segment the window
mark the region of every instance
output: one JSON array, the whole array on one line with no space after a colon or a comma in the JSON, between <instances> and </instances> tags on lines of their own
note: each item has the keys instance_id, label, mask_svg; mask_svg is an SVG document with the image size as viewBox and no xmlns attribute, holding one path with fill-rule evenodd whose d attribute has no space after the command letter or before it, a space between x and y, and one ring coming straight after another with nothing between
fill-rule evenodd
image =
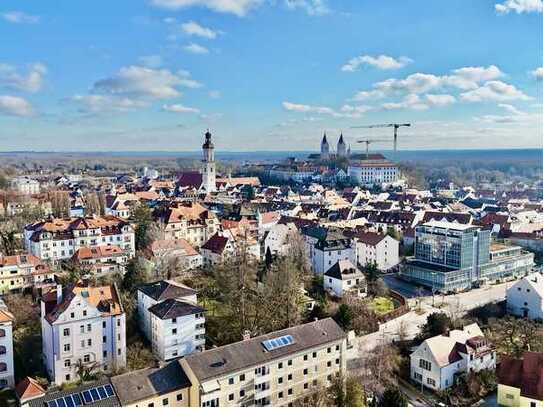
<instances>
[{"instance_id":1,"label":"window","mask_svg":"<svg viewBox=\"0 0 543 407\"><path fill-rule=\"evenodd\" d=\"M69 352L70 350L70 344L64 344L64 348L63 346L65 352Z\"/></svg>"},{"instance_id":2,"label":"window","mask_svg":"<svg viewBox=\"0 0 543 407\"><path fill-rule=\"evenodd\" d=\"M68 336L70 335L70 331L69 328L65 328L63 331L63 336Z\"/></svg>"},{"instance_id":3,"label":"window","mask_svg":"<svg viewBox=\"0 0 543 407\"><path fill-rule=\"evenodd\" d=\"M530 407L537 407L537 403L535 402L530 402Z\"/></svg>"},{"instance_id":4,"label":"window","mask_svg":"<svg viewBox=\"0 0 543 407\"><path fill-rule=\"evenodd\" d=\"M422 381L422 375L419 373L415 372L414 375L415 380L420 381Z\"/></svg>"},{"instance_id":5,"label":"window","mask_svg":"<svg viewBox=\"0 0 543 407\"><path fill-rule=\"evenodd\" d=\"M279 377L278 380L278 384L282 384L283 382L283 377Z\"/></svg>"},{"instance_id":6,"label":"window","mask_svg":"<svg viewBox=\"0 0 543 407\"><path fill-rule=\"evenodd\" d=\"M239 378L240 381L245 381L245 374L241 374Z\"/></svg>"},{"instance_id":7,"label":"window","mask_svg":"<svg viewBox=\"0 0 543 407\"><path fill-rule=\"evenodd\" d=\"M304 389L308 389L308 383L304 383L303 387Z\"/></svg>"},{"instance_id":8,"label":"window","mask_svg":"<svg viewBox=\"0 0 543 407\"><path fill-rule=\"evenodd\" d=\"M71 366L71 362L70 359L66 359L64 362L64 366L66 367L70 367Z\"/></svg>"},{"instance_id":9,"label":"window","mask_svg":"<svg viewBox=\"0 0 543 407\"><path fill-rule=\"evenodd\" d=\"M308 360L308 355L306 355L308 354L304 355L303 360L306 361Z\"/></svg>"},{"instance_id":10,"label":"window","mask_svg":"<svg viewBox=\"0 0 543 407\"><path fill-rule=\"evenodd\" d=\"M279 399L283 398L284 395L283 392L279 392L278 394L278 398L281 398Z\"/></svg>"},{"instance_id":11,"label":"window","mask_svg":"<svg viewBox=\"0 0 543 407\"><path fill-rule=\"evenodd\" d=\"M86 363L90 362L90 356L91 355L87 354L85 355L84 356L83 361Z\"/></svg>"},{"instance_id":12,"label":"window","mask_svg":"<svg viewBox=\"0 0 543 407\"><path fill-rule=\"evenodd\" d=\"M313 352L313 358L316 358L317 356L317 352Z\"/></svg>"},{"instance_id":13,"label":"window","mask_svg":"<svg viewBox=\"0 0 543 407\"><path fill-rule=\"evenodd\" d=\"M228 379L228 383L229 385L233 385L234 383L234 378L232 377Z\"/></svg>"},{"instance_id":14,"label":"window","mask_svg":"<svg viewBox=\"0 0 543 407\"><path fill-rule=\"evenodd\" d=\"M165 406L166 406L170 403L169 402L168 398L164 398L162 401L162 405Z\"/></svg>"},{"instance_id":15,"label":"window","mask_svg":"<svg viewBox=\"0 0 543 407\"><path fill-rule=\"evenodd\" d=\"M178 394L176 397L176 400L179 401L183 400L183 396L182 394Z\"/></svg>"},{"instance_id":16,"label":"window","mask_svg":"<svg viewBox=\"0 0 543 407\"><path fill-rule=\"evenodd\" d=\"M510 400L514 399L514 395L510 394L507 394L505 395L506 399L510 399Z\"/></svg>"},{"instance_id":17,"label":"window","mask_svg":"<svg viewBox=\"0 0 543 407\"><path fill-rule=\"evenodd\" d=\"M87 341L88 346L91 346L92 344L92 340L89 338Z\"/></svg>"},{"instance_id":18,"label":"window","mask_svg":"<svg viewBox=\"0 0 543 407\"><path fill-rule=\"evenodd\" d=\"M177 333L177 328L173 328L172 331L172 335L178 334Z\"/></svg>"},{"instance_id":19,"label":"window","mask_svg":"<svg viewBox=\"0 0 543 407\"><path fill-rule=\"evenodd\" d=\"M232 393L233 394L229 394L228 399L229 401L233 401L234 399L234 394Z\"/></svg>"},{"instance_id":20,"label":"window","mask_svg":"<svg viewBox=\"0 0 543 407\"><path fill-rule=\"evenodd\" d=\"M427 361L423 359L420 359L419 362L419 367L420 367L426 370L431 371L432 367L432 366L431 362Z\"/></svg>"},{"instance_id":21,"label":"window","mask_svg":"<svg viewBox=\"0 0 543 407\"><path fill-rule=\"evenodd\" d=\"M329 346L327 349L327 353L331 353L331 349L332 350Z\"/></svg>"},{"instance_id":22,"label":"window","mask_svg":"<svg viewBox=\"0 0 543 407\"><path fill-rule=\"evenodd\" d=\"M106 323L104 320L102 324L103 329L107 328L106 327Z\"/></svg>"},{"instance_id":23,"label":"window","mask_svg":"<svg viewBox=\"0 0 543 407\"><path fill-rule=\"evenodd\" d=\"M287 380L291 381L289 380L292 380L292 374L288 374L287 379Z\"/></svg>"},{"instance_id":24,"label":"window","mask_svg":"<svg viewBox=\"0 0 543 407\"><path fill-rule=\"evenodd\" d=\"M87 311L85 310L83 310L83 316L87 316Z\"/></svg>"},{"instance_id":25,"label":"window","mask_svg":"<svg viewBox=\"0 0 543 407\"><path fill-rule=\"evenodd\" d=\"M70 318L74 318L75 317L75 313L71 312L73 313L70 313Z\"/></svg>"},{"instance_id":26,"label":"window","mask_svg":"<svg viewBox=\"0 0 543 407\"><path fill-rule=\"evenodd\" d=\"M282 369L283 368L283 364L281 361L278 365L278 369Z\"/></svg>"},{"instance_id":27,"label":"window","mask_svg":"<svg viewBox=\"0 0 543 407\"><path fill-rule=\"evenodd\" d=\"M245 390L241 389L239 395L240 393L240 397L244 397L245 395Z\"/></svg>"},{"instance_id":28,"label":"window","mask_svg":"<svg viewBox=\"0 0 543 407\"><path fill-rule=\"evenodd\" d=\"M154 403L150 403L149 402L148 407L154 407Z\"/></svg>"},{"instance_id":29,"label":"window","mask_svg":"<svg viewBox=\"0 0 543 407\"><path fill-rule=\"evenodd\" d=\"M288 395L292 395L293 393L293 389L292 388L288 389L288 393L287 391Z\"/></svg>"},{"instance_id":30,"label":"window","mask_svg":"<svg viewBox=\"0 0 543 407\"><path fill-rule=\"evenodd\" d=\"M306 375L308 374L308 370L306 367L303 371L303 374Z\"/></svg>"},{"instance_id":31,"label":"window","mask_svg":"<svg viewBox=\"0 0 543 407\"><path fill-rule=\"evenodd\" d=\"M287 364L288 366L292 366L292 360L288 360Z\"/></svg>"},{"instance_id":32,"label":"window","mask_svg":"<svg viewBox=\"0 0 543 407\"><path fill-rule=\"evenodd\" d=\"M87 332L91 332L91 324L87 324Z\"/></svg>"},{"instance_id":33,"label":"window","mask_svg":"<svg viewBox=\"0 0 543 407\"><path fill-rule=\"evenodd\" d=\"M327 363L327 367L331 367L332 363L333 362L329 361Z\"/></svg>"},{"instance_id":34,"label":"window","mask_svg":"<svg viewBox=\"0 0 543 407\"><path fill-rule=\"evenodd\" d=\"M71 377L70 374L66 374L65 379L66 381L70 381Z\"/></svg>"},{"instance_id":35,"label":"window","mask_svg":"<svg viewBox=\"0 0 543 407\"><path fill-rule=\"evenodd\" d=\"M432 386L435 386L436 385L435 380L431 378L427 378L427 383Z\"/></svg>"}]
</instances>

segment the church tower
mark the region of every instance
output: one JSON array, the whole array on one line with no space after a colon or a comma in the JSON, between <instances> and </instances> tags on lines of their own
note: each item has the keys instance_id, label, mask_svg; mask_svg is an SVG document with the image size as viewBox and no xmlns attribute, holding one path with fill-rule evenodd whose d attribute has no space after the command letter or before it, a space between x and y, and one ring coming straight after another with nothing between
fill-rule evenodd
<instances>
[{"instance_id":1,"label":"church tower","mask_svg":"<svg viewBox=\"0 0 543 407\"><path fill-rule=\"evenodd\" d=\"M321 150L320 159L323 160L328 160L330 157L329 145L327 141L326 134L327 133L324 133L323 138L321 142Z\"/></svg>"},{"instance_id":2,"label":"church tower","mask_svg":"<svg viewBox=\"0 0 543 407\"><path fill-rule=\"evenodd\" d=\"M209 130L205 133L205 141L202 147L203 151L203 155L202 182L202 188L208 193L216 191L216 175L215 170L214 151L214 147L213 143L211 139L212 136Z\"/></svg>"},{"instance_id":3,"label":"church tower","mask_svg":"<svg viewBox=\"0 0 543 407\"><path fill-rule=\"evenodd\" d=\"M344 141L342 133L341 132L340 137L337 146L337 156L340 157L346 157L347 153L347 147Z\"/></svg>"}]
</instances>

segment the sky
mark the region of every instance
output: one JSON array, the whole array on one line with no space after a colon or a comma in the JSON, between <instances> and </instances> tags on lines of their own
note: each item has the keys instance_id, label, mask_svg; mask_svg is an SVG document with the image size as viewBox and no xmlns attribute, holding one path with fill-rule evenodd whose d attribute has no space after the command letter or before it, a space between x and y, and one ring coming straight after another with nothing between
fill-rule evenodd
<instances>
[{"instance_id":1,"label":"sky","mask_svg":"<svg viewBox=\"0 0 543 407\"><path fill-rule=\"evenodd\" d=\"M340 132L354 150L362 148L357 139L385 140L372 144L372 149L391 149L392 129L352 128L371 124L411 122L413 127L400 129L400 149L448 149L543 148L543 0L156 0L75 1L3 0L0 4L0 151L194 151L200 149L206 128L213 133L217 151L280 151L317 150L325 131L333 149Z\"/></svg>"}]
</instances>

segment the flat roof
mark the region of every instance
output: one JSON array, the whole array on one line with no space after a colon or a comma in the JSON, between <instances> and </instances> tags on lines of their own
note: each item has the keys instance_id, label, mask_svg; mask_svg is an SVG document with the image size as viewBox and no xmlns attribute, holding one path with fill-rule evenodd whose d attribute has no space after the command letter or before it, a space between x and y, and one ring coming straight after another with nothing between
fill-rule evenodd
<instances>
[{"instance_id":1,"label":"flat roof","mask_svg":"<svg viewBox=\"0 0 543 407\"><path fill-rule=\"evenodd\" d=\"M459 231L464 231L474 229L480 229L480 227L474 225L455 223L457 222L451 222L431 220L431 221L425 223L421 226L435 227L445 229L449 229Z\"/></svg>"}]
</instances>

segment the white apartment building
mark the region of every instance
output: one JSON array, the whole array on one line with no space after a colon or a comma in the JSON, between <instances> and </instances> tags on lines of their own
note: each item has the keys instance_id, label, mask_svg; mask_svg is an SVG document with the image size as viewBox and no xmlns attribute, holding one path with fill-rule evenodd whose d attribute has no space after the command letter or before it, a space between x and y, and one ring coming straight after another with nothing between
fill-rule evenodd
<instances>
[{"instance_id":1,"label":"white apartment building","mask_svg":"<svg viewBox=\"0 0 543 407\"><path fill-rule=\"evenodd\" d=\"M134 229L128 222L112 216L94 217L85 217L61 219L55 218L27 225L24 230L25 246L30 253L41 259L55 263L61 260L70 259L81 247L118 246L131 258L135 255L135 238Z\"/></svg>"},{"instance_id":2,"label":"white apartment building","mask_svg":"<svg viewBox=\"0 0 543 407\"><path fill-rule=\"evenodd\" d=\"M165 361L187 355L196 352L202 352L205 348L205 310L201 307L195 304L178 300L179 299L170 298L151 306L148 310L150 315L151 329L151 341L153 353L160 361Z\"/></svg>"},{"instance_id":3,"label":"white apartment building","mask_svg":"<svg viewBox=\"0 0 543 407\"><path fill-rule=\"evenodd\" d=\"M198 248L201 246L219 230L220 226L220 222L215 214L198 203L192 202L183 202L165 209L160 209L155 212L155 219L164 224L164 238L172 240L179 239L184 239L189 242L192 246Z\"/></svg>"},{"instance_id":4,"label":"white apartment building","mask_svg":"<svg viewBox=\"0 0 543 407\"><path fill-rule=\"evenodd\" d=\"M205 310L197 305L197 295L196 291L188 287L170 280L163 280L146 284L139 286L137 292L137 300L138 314L142 330L147 338L151 343L154 354L162 360L167 360L185 355L194 352L203 350L205 346Z\"/></svg>"},{"instance_id":5,"label":"white apartment building","mask_svg":"<svg viewBox=\"0 0 543 407\"><path fill-rule=\"evenodd\" d=\"M203 264L203 256L184 239L177 239L175 240L156 240L151 243L147 251L147 256L154 265L155 267L160 265L160 263L171 261L173 257L178 261L181 268L185 270L192 270L202 266Z\"/></svg>"},{"instance_id":6,"label":"white apartment building","mask_svg":"<svg viewBox=\"0 0 543 407\"><path fill-rule=\"evenodd\" d=\"M538 273L533 273L519 280L507 290L507 312L517 316L534 320L537 319L543 319L543 276Z\"/></svg>"},{"instance_id":7,"label":"white apartment building","mask_svg":"<svg viewBox=\"0 0 543 407\"><path fill-rule=\"evenodd\" d=\"M14 317L8 310L2 299L0 299L0 389L8 387L13 388L15 385L13 344L13 325Z\"/></svg>"},{"instance_id":8,"label":"white apartment building","mask_svg":"<svg viewBox=\"0 0 543 407\"><path fill-rule=\"evenodd\" d=\"M45 367L51 381L58 385L77 380L77 364L82 363L108 373L126 366L126 334L125 315L116 286L90 287L84 283L80 282L71 289L64 289L60 286L43 297L41 303L42 349Z\"/></svg>"},{"instance_id":9,"label":"white apartment building","mask_svg":"<svg viewBox=\"0 0 543 407\"><path fill-rule=\"evenodd\" d=\"M189 355L179 361L191 383L190 394L191 406L212 407L227 406L288 406L296 400L308 395L322 386L328 386L336 375L345 374L346 368L347 336L343 331L331 318L327 318L253 338L249 338L232 344Z\"/></svg>"},{"instance_id":10,"label":"white apartment building","mask_svg":"<svg viewBox=\"0 0 543 407\"><path fill-rule=\"evenodd\" d=\"M53 283L54 273L47 264L35 256L31 255L22 255L4 256L0 254L0 294L7 294L11 292L21 292L26 289L36 288L40 288L46 285Z\"/></svg>"},{"instance_id":11,"label":"white apartment building","mask_svg":"<svg viewBox=\"0 0 543 407\"><path fill-rule=\"evenodd\" d=\"M323 275L328 269L341 260L347 260L356 265L356 247L353 240L343 235L341 232L320 227L306 228L303 233L305 238L309 259L314 273L318 275Z\"/></svg>"},{"instance_id":12,"label":"white apartment building","mask_svg":"<svg viewBox=\"0 0 543 407\"><path fill-rule=\"evenodd\" d=\"M357 258L357 262L362 266L366 266L370 264L375 264L378 270L386 271L399 264L400 260L399 251L399 247L400 243L389 235L371 232L362 232L355 235Z\"/></svg>"},{"instance_id":13,"label":"white apartment building","mask_svg":"<svg viewBox=\"0 0 543 407\"><path fill-rule=\"evenodd\" d=\"M29 195L30 194L38 194L40 191L40 184L37 180L30 178L26 176L20 176L22 177L17 177L11 180L10 184L11 188L21 193Z\"/></svg>"},{"instance_id":14,"label":"white apartment building","mask_svg":"<svg viewBox=\"0 0 543 407\"><path fill-rule=\"evenodd\" d=\"M372 154L367 157L359 161L352 161L349 165L347 172L348 176L353 178L361 185L371 186L376 185L389 185L395 183L399 180L400 173L397 165L389 161L382 154Z\"/></svg>"},{"instance_id":15,"label":"white apartment building","mask_svg":"<svg viewBox=\"0 0 543 407\"><path fill-rule=\"evenodd\" d=\"M337 297L341 297L347 293L351 292L358 296L363 297L367 296L367 290L365 277L362 271L355 266L348 260L340 260L324 273L323 283L325 291L326 291Z\"/></svg>"},{"instance_id":16,"label":"white apartment building","mask_svg":"<svg viewBox=\"0 0 543 407\"><path fill-rule=\"evenodd\" d=\"M451 330L448 335L441 335L425 340L411 355L411 379L433 390L441 391L453 386L457 374L496 368L496 354L494 346L487 340L477 324L471 324L460 330Z\"/></svg>"}]
</instances>

